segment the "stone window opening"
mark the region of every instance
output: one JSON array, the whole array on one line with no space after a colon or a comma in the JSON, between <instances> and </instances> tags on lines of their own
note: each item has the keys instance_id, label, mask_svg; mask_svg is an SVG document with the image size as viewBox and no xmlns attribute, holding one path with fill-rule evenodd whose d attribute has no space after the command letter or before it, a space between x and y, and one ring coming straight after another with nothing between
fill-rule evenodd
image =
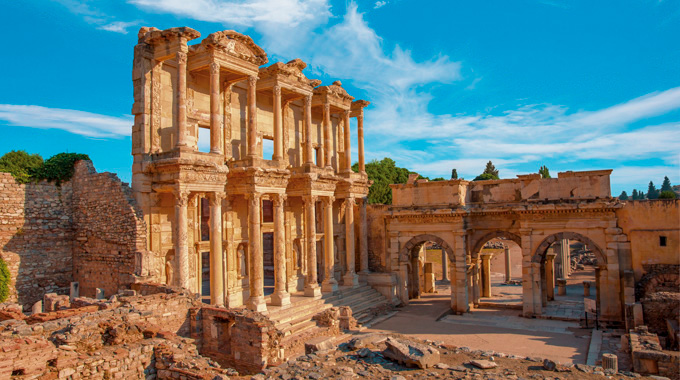
<instances>
[{"instance_id":1,"label":"stone window opening","mask_svg":"<svg viewBox=\"0 0 680 380\"><path fill-rule=\"evenodd\" d=\"M317 146L315 147L314 148L314 164L318 167L321 160L321 147Z\"/></svg>"},{"instance_id":2,"label":"stone window opening","mask_svg":"<svg viewBox=\"0 0 680 380\"><path fill-rule=\"evenodd\" d=\"M667 245L667 237L665 236L659 236L659 246L664 247L668 246Z\"/></svg>"},{"instance_id":3,"label":"stone window opening","mask_svg":"<svg viewBox=\"0 0 680 380\"><path fill-rule=\"evenodd\" d=\"M216 317L214 320L218 327L218 351L222 353L228 354L232 354L231 349L231 343L232 329L236 322L230 319Z\"/></svg>"},{"instance_id":4,"label":"stone window opening","mask_svg":"<svg viewBox=\"0 0 680 380\"><path fill-rule=\"evenodd\" d=\"M201 241L210 241L210 227L209 223L210 215L210 206L208 198L200 198L200 231Z\"/></svg>"},{"instance_id":5,"label":"stone window opening","mask_svg":"<svg viewBox=\"0 0 680 380\"><path fill-rule=\"evenodd\" d=\"M262 141L262 158L266 160L273 160L274 148L274 139L272 136L268 136L264 135Z\"/></svg>"},{"instance_id":6,"label":"stone window opening","mask_svg":"<svg viewBox=\"0 0 680 380\"><path fill-rule=\"evenodd\" d=\"M210 153L210 135L211 131L210 130L209 125L202 125L198 124L196 130L197 128L197 151L205 153Z\"/></svg>"},{"instance_id":7,"label":"stone window opening","mask_svg":"<svg viewBox=\"0 0 680 380\"><path fill-rule=\"evenodd\" d=\"M262 223L273 223L273 201L268 199L264 199L262 202Z\"/></svg>"}]
</instances>

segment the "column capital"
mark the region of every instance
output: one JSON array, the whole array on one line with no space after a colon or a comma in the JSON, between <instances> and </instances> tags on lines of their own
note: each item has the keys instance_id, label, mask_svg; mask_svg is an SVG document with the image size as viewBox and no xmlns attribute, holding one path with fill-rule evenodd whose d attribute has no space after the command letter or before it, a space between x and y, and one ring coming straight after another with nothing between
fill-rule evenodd
<instances>
[{"instance_id":1,"label":"column capital","mask_svg":"<svg viewBox=\"0 0 680 380\"><path fill-rule=\"evenodd\" d=\"M221 206L222 204L222 199L223 201L226 197L226 193L222 192L215 192L211 193L209 198L210 200L210 205L213 206Z\"/></svg>"},{"instance_id":2,"label":"column capital","mask_svg":"<svg viewBox=\"0 0 680 380\"><path fill-rule=\"evenodd\" d=\"M256 86L257 80L257 76L253 75L250 76L249 75L247 80L249 85L250 86Z\"/></svg>"},{"instance_id":3,"label":"column capital","mask_svg":"<svg viewBox=\"0 0 680 380\"><path fill-rule=\"evenodd\" d=\"M176 190L172 192L179 206L187 206L189 201L190 191L186 190Z\"/></svg>"},{"instance_id":4,"label":"column capital","mask_svg":"<svg viewBox=\"0 0 680 380\"><path fill-rule=\"evenodd\" d=\"M358 121L363 122L364 118L363 111L363 109L360 114L356 116L356 117Z\"/></svg>"},{"instance_id":5,"label":"column capital","mask_svg":"<svg viewBox=\"0 0 680 380\"><path fill-rule=\"evenodd\" d=\"M178 51L176 54L176 56L178 64L186 64L187 62L187 53L182 51Z\"/></svg>"},{"instance_id":6,"label":"column capital","mask_svg":"<svg viewBox=\"0 0 680 380\"><path fill-rule=\"evenodd\" d=\"M281 96L281 86L277 84L273 86L273 91L274 95L279 96Z\"/></svg>"},{"instance_id":7,"label":"column capital","mask_svg":"<svg viewBox=\"0 0 680 380\"><path fill-rule=\"evenodd\" d=\"M330 104L328 103L323 103L323 109L324 113L330 115Z\"/></svg>"},{"instance_id":8,"label":"column capital","mask_svg":"<svg viewBox=\"0 0 680 380\"><path fill-rule=\"evenodd\" d=\"M304 103L307 107L311 106L312 100L312 95L308 95L304 97Z\"/></svg>"},{"instance_id":9,"label":"column capital","mask_svg":"<svg viewBox=\"0 0 680 380\"><path fill-rule=\"evenodd\" d=\"M356 204L356 198L352 197L346 197L344 201L345 206L348 207L352 206Z\"/></svg>"},{"instance_id":10,"label":"column capital","mask_svg":"<svg viewBox=\"0 0 680 380\"><path fill-rule=\"evenodd\" d=\"M309 203L314 204L317 202L318 198L318 196L314 195L304 195L303 194L302 199L304 203Z\"/></svg>"},{"instance_id":11,"label":"column capital","mask_svg":"<svg viewBox=\"0 0 680 380\"><path fill-rule=\"evenodd\" d=\"M272 197L273 206L276 207L282 207L287 198L287 195L285 194L275 193Z\"/></svg>"},{"instance_id":12,"label":"column capital","mask_svg":"<svg viewBox=\"0 0 680 380\"><path fill-rule=\"evenodd\" d=\"M323 199L322 200L325 206L331 206L335 199L333 196L326 196L328 197L323 197Z\"/></svg>"},{"instance_id":13,"label":"column capital","mask_svg":"<svg viewBox=\"0 0 680 380\"><path fill-rule=\"evenodd\" d=\"M219 75L221 66L217 63L215 62L211 62L209 65L210 74L213 75Z\"/></svg>"}]
</instances>

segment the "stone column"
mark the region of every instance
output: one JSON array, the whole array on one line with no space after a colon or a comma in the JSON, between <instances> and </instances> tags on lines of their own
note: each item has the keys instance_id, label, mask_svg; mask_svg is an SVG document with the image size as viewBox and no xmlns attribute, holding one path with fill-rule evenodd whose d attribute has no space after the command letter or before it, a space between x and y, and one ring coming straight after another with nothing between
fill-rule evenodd
<instances>
[{"instance_id":1,"label":"stone column","mask_svg":"<svg viewBox=\"0 0 680 380\"><path fill-rule=\"evenodd\" d=\"M481 261L478 257L477 259L473 259L472 278L473 289L472 294L473 296L472 301L475 307L478 306L481 293L480 291L481 283L480 273Z\"/></svg>"},{"instance_id":2,"label":"stone column","mask_svg":"<svg viewBox=\"0 0 680 380\"><path fill-rule=\"evenodd\" d=\"M443 248L441 249L442 265L442 281L445 283L449 283L448 262L448 256L445 249Z\"/></svg>"},{"instance_id":3,"label":"stone column","mask_svg":"<svg viewBox=\"0 0 680 380\"><path fill-rule=\"evenodd\" d=\"M247 136L247 156L250 158L254 158L258 156L257 143L257 116L256 93L257 76L248 76L248 88L247 105L248 113Z\"/></svg>"},{"instance_id":4,"label":"stone column","mask_svg":"<svg viewBox=\"0 0 680 380\"><path fill-rule=\"evenodd\" d=\"M360 173L365 173L364 145L364 136L363 123L364 119L363 112L363 108L357 117L358 127L357 131L358 133L358 168Z\"/></svg>"},{"instance_id":5,"label":"stone column","mask_svg":"<svg viewBox=\"0 0 680 380\"><path fill-rule=\"evenodd\" d=\"M361 273L369 273L369 260L368 256L367 233L368 229L367 222L367 198L361 198L359 201L359 213L360 211L359 220L359 239L360 261Z\"/></svg>"},{"instance_id":6,"label":"stone column","mask_svg":"<svg viewBox=\"0 0 680 380\"><path fill-rule=\"evenodd\" d=\"M283 157L283 125L282 110L281 93L281 89L280 85L273 85L273 107L274 129L274 147L273 160L280 161Z\"/></svg>"},{"instance_id":7,"label":"stone column","mask_svg":"<svg viewBox=\"0 0 680 380\"><path fill-rule=\"evenodd\" d=\"M351 165L352 167L351 156L351 148L350 125L350 111L348 110L344 112L344 146L345 154L344 152L345 168L345 172L352 172Z\"/></svg>"},{"instance_id":8,"label":"stone column","mask_svg":"<svg viewBox=\"0 0 680 380\"><path fill-rule=\"evenodd\" d=\"M305 296L310 297L317 297L321 295L321 290L318 284L317 269L316 244L316 223L315 208L317 197L309 195L310 196L303 196L303 204L305 216L305 236L307 247L307 269L305 283Z\"/></svg>"},{"instance_id":9,"label":"stone column","mask_svg":"<svg viewBox=\"0 0 680 380\"><path fill-rule=\"evenodd\" d=\"M274 254L275 276L275 285L274 292L271 297L272 304L278 306L287 307L291 305L290 296L287 290L286 283L285 231L284 214L285 195L279 194L275 194L273 199L274 215Z\"/></svg>"},{"instance_id":10,"label":"stone column","mask_svg":"<svg viewBox=\"0 0 680 380\"><path fill-rule=\"evenodd\" d=\"M354 207L355 199L350 197L345 200L345 229L346 257L347 269L343 281L343 285L348 286L358 286L359 282L355 267L355 242L354 227L355 229L354 220Z\"/></svg>"},{"instance_id":11,"label":"stone column","mask_svg":"<svg viewBox=\"0 0 680 380\"><path fill-rule=\"evenodd\" d=\"M175 224L174 228L175 234L174 238L175 258L177 278L176 285L183 288L188 286L189 267L188 236L188 205L189 191L180 190L173 193L176 199L175 206Z\"/></svg>"},{"instance_id":12,"label":"stone column","mask_svg":"<svg viewBox=\"0 0 680 380\"><path fill-rule=\"evenodd\" d=\"M491 297L490 264L490 260L493 254L487 253L481 253L482 285L482 292L481 296L487 298Z\"/></svg>"},{"instance_id":13,"label":"stone column","mask_svg":"<svg viewBox=\"0 0 680 380\"><path fill-rule=\"evenodd\" d=\"M222 154L222 147L223 143L222 138L222 127L220 121L220 111L219 107L220 99L220 65L214 62L210 64L210 153Z\"/></svg>"},{"instance_id":14,"label":"stone column","mask_svg":"<svg viewBox=\"0 0 680 380\"><path fill-rule=\"evenodd\" d=\"M466 267L467 292L468 309L470 308L470 304L474 306L475 294L474 296L475 282L474 275L473 273L475 265L473 264L467 264Z\"/></svg>"},{"instance_id":15,"label":"stone column","mask_svg":"<svg viewBox=\"0 0 680 380\"><path fill-rule=\"evenodd\" d=\"M331 130L330 104L327 103L323 105L323 124L324 142L323 157L322 161L323 163L318 166L326 167L331 166L332 143Z\"/></svg>"},{"instance_id":16,"label":"stone column","mask_svg":"<svg viewBox=\"0 0 680 380\"><path fill-rule=\"evenodd\" d=\"M511 279L511 259L510 254L509 247L506 245L504 249L505 259L505 281L506 283L510 283Z\"/></svg>"},{"instance_id":17,"label":"stone column","mask_svg":"<svg viewBox=\"0 0 680 380\"><path fill-rule=\"evenodd\" d=\"M248 301L248 308L255 311L262 312L266 311L266 305L264 297L264 286L263 281L264 277L263 260L263 256L261 242L261 214L260 210L261 194L255 193L249 195L249 229L248 233L250 257L250 269L249 277L250 285L250 297Z\"/></svg>"},{"instance_id":18,"label":"stone column","mask_svg":"<svg viewBox=\"0 0 680 380\"><path fill-rule=\"evenodd\" d=\"M224 306L223 250L222 216L222 200L227 196L223 193L213 193L210 198L210 290L211 304L217 306Z\"/></svg>"},{"instance_id":19,"label":"stone column","mask_svg":"<svg viewBox=\"0 0 680 380\"><path fill-rule=\"evenodd\" d=\"M568 278L570 273L570 254L569 239L562 239L560 242L560 248L562 265L561 276L563 278Z\"/></svg>"},{"instance_id":20,"label":"stone column","mask_svg":"<svg viewBox=\"0 0 680 380\"><path fill-rule=\"evenodd\" d=\"M545 280L546 287L545 292L547 301L551 301L554 300L555 277L554 264L554 260L557 254L551 253L546 254L544 273L545 273Z\"/></svg>"},{"instance_id":21,"label":"stone column","mask_svg":"<svg viewBox=\"0 0 680 380\"><path fill-rule=\"evenodd\" d=\"M324 210L324 253L325 263L324 267L325 277L322 283L322 292L332 292L337 291L338 285L334 275L334 265L335 257L334 253L333 224L333 205L334 197L331 196L323 198Z\"/></svg>"},{"instance_id":22,"label":"stone column","mask_svg":"<svg viewBox=\"0 0 680 380\"><path fill-rule=\"evenodd\" d=\"M313 152L312 131L312 96L311 95L304 97L304 120L305 142L305 155L304 160L305 164L314 164Z\"/></svg>"},{"instance_id":23,"label":"stone column","mask_svg":"<svg viewBox=\"0 0 680 380\"><path fill-rule=\"evenodd\" d=\"M183 147L187 146L186 137L187 132L186 121L186 84L187 62L187 53L180 51L176 53L176 57L178 65L177 70L177 90L176 94L177 100L177 134L176 147Z\"/></svg>"}]
</instances>

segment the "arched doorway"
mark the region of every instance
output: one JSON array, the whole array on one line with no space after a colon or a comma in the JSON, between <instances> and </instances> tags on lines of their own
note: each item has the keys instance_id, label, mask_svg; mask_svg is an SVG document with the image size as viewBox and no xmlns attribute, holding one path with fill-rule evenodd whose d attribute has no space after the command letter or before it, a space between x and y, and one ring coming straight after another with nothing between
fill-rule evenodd
<instances>
[{"instance_id":1,"label":"arched doorway","mask_svg":"<svg viewBox=\"0 0 680 380\"><path fill-rule=\"evenodd\" d=\"M554 315L564 319L580 320L584 318L585 312L589 311L589 318L595 317L593 309L600 314L601 306L601 279L607 271L606 257L599 246L586 236L571 232L563 232L548 236L541 243L532 258L532 263L539 263L540 273L539 289L542 314L550 316Z\"/></svg>"},{"instance_id":2,"label":"arched doorway","mask_svg":"<svg viewBox=\"0 0 680 380\"><path fill-rule=\"evenodd\" d=\"M399 260L401 267L402 286L400 298L404 304L408 304L408 300L419 298L423 293L437 291L437 279L434 270L433 256L430 257L430 261L428 263L427 247L436 247L437 250L445 252L446 265L446 269L449 274L449 279L451 284L455 282L450 275L455 273L455 267L454 252L448 243L438 236L430 234L421 234L413 237L404 245L399 254ZM440 281L440 287L445 284Z\"/></svg>"},{"instance_id":3,"label":"arched doorway","mask_svg":"<svg viewBox=\"0 0 680 380\"><path fill-rule=\"evenodd\" d=\"M488 233L477 240L471 252L472 280L471 302L475 307L482 303L485 308L522 308L522 259L521 240L519 236L510 232L501 230Z\"/></svg>"}]
</instances>

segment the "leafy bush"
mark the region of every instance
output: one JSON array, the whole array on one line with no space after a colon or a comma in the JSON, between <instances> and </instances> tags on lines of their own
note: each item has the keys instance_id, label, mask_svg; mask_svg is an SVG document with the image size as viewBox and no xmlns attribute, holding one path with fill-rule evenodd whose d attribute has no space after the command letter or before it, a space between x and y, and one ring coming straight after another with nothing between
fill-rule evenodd
<instances>
[{"instance_id":1,"label":"leafy bush","mask_svg":"<svg viewBox=\"0 0 680 380\"><path fill-rule=\"evenodd\" d=\"M12 174L18 183L29 183L32 179L32 173L43 164L43 158L38 154L29 154L22 150L17 151L11 151L0 157L0 172L6 172Z\"/></svg>"},{"instance_id":2,"label":"leafy bush","mask_svg":"<svg viewBox=\"0 0 680 380\"><path fill-rule=\"evenodd\" d=\"M672 191L663 191L659 194L658 199L676 199L677 197L676 193Z\"/></svg>"},{"instance_id":3,"label":"leafy bush","mask_svg":"<svg viewBox=\"0 0 680 380\"><path fill-rule=\"evenodd\" d=\"M56 181L58 186L63 181L69 181L73 175L75 162L79 160L90 160L89 156L85 154L71 153L59 153L45 161L42 166L37 169L33 172L33 175L36 179L41 180Z\"/></svg>"},{"instance_id":4,"label":"leafy bush","mask_svg":"<svg viewBox=\"0 0 680 380\"><path fill-rule=\"evenodd\" d=\"M481 175L477 176L474 180L474 181L489 180L498 180L499 178L493 174L491 173L482 173Z\"/></svg>"},{"instance_id":5,"label":"leafy bush","mask_svg":"<svg viewBox=\"0 0 680 380\"><path fill-rule=\"evenodd\" d=\"M499 178L499 172L492 163L490 160L486 165L484 172L475 178L473 181L488 180L498 180Z\"/></svg>"},{"instance_id":6,"label":"leafy bush","mask_svg":"<svg viewBox=\"0 0 680 380\"><path fill-rule=\"evenodd\" d=\"M0 257L0 303L5 302L9 295L10 274L9 270L5 261Z\"/></svg>"},{"instance_id":7,"label":"leafy bush","mask_svg":"<svg viewBox=\"0 0 680 380\"><path fill-rule=\"evenodd\" d=\"M367 198L369 204L392 204L392 194L390 184L406 183L410 172L408 169L397 167L395 161L389 158L385 158L381 161L373 160L367 163L365 167L369 180L375 181L369 189L369 193ZM355 163L352 167L353 171L358 172L358 164Z\"/></svg>"}]
</instances>

